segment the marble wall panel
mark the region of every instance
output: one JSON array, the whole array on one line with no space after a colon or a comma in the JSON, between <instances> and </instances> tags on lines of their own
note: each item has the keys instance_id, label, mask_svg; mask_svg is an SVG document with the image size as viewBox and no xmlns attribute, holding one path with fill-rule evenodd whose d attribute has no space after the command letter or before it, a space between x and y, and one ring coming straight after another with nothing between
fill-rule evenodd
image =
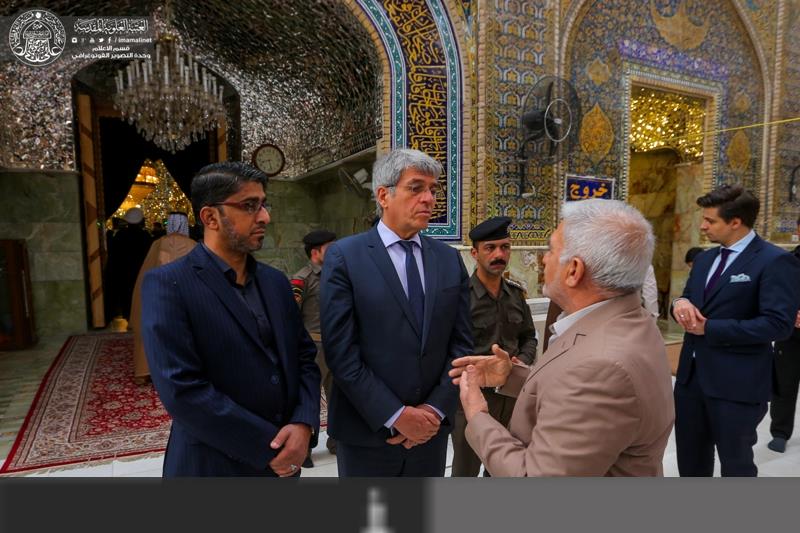
<instances>
[{"instance_id":1,"label":"marble wall panel","mask_svg":"<svg viewBox=\"0 0 800 533\"><path fill-rule=\"evenodd\" d=\"M0 239L21 239L26 241L31 269L31 280L34 304L34 312L37 335L43 337L68 334L85 331L87 327L86 302L84 275L84 261L81 238L80 201L77 173L27 172L0 172Z\"/></svg>"}]
</instances>

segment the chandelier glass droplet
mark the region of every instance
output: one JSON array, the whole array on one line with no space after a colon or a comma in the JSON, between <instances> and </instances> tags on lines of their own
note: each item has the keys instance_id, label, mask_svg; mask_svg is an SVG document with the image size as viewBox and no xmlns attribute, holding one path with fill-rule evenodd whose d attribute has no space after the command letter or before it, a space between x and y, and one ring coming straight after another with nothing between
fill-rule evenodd
<instances>
[{"instance_id":1,"label":"chandelier glass droplet","mask_svg":"<svg viewBox=\"0 0 800 533\"><path fill-rule=\"evenodd\" d=\"M213 74L190 54L181 51L175 38L167 34L158 41L155 48L155 59L133 60L124 69L120 69L115 80L117 92L114 97L114 106L130 124L135 125L140 135L165 150L174 153L205 137L206 133L218 127L225 117L225 111L222 85Z\"/></svg>"}]
</instances>

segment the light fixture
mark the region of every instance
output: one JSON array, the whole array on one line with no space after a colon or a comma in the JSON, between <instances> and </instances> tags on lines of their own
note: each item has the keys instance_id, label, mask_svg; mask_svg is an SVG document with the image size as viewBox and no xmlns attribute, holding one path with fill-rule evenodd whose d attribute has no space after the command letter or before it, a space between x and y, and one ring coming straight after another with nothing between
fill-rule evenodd
<instances>
[{"instance_id":1,"label":"light fixture","mask_svg":"<svg viewBox=\"0 0 800 533\"><path fill-rule=\"evenodd\" d=\"M182 52L176 36L166 33L159 38L155 46L155 59L132 60L124 69L120 69L115 80L117 92L114 97L114 106L130 124L135 125L142 136L164 150L174 153L205 137L207 131L215 129L224 119L223 86L209 70L199 64L192 54ZM171 18L170 5L166 5L168 26Z\"/></svg>"}]
</instances>

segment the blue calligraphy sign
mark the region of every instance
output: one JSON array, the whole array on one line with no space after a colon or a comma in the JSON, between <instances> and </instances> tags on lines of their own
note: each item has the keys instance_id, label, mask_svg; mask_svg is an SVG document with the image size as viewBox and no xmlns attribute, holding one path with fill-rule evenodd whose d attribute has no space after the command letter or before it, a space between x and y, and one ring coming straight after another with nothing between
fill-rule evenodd
<instances>
[{"instance_id":1,"label":"blue calligraphy sign","mask_svg":"<svg viewBox=\"0 0 800 533\"><path fill-rule=\"evenodd\" d=\"M612 178L600 178L589 176L567 175L565 182L565 201L574 201L595 198L610 199L614 199L614 188L615 180Z\"/></svg>"}]
</instances>

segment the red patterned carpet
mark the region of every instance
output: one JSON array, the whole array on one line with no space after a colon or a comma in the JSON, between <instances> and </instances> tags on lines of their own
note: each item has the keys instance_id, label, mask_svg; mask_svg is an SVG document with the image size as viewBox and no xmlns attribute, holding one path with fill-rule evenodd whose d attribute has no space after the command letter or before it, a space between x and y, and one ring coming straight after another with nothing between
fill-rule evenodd
<instances>
[{"instance_id":1,"label":"red patterned carpet","mask_svg":"<svg viewBox=\"0 0 800 533\"><path fill-rule=\"evenodd\" d=\"M68 339L43 380L18 436L0 473L5 474L70 465L95 460L110 459L163 451L166 445L171 421L151 384L137 385L133 379L132 363L133 339L130 334L94 334L73 336ZM322 427L326 427L327 415L326 402L323 394L321 418Z\"/></svg>"},{"instance_id":2,"label":"red patterned carpet","mask_svg":"<svg viewBox=\"0 0 800 533\"><path fill-rule=\"evenodd\" d=\"M97 334L73 336L68 339L43 380L20 432L0 473L10 473L82 463L87 461L131 456L164 450L171 421L151 384L137 385L133 380L132 363L133 337L129 334Z\"/></svg>"}]
</instances>

